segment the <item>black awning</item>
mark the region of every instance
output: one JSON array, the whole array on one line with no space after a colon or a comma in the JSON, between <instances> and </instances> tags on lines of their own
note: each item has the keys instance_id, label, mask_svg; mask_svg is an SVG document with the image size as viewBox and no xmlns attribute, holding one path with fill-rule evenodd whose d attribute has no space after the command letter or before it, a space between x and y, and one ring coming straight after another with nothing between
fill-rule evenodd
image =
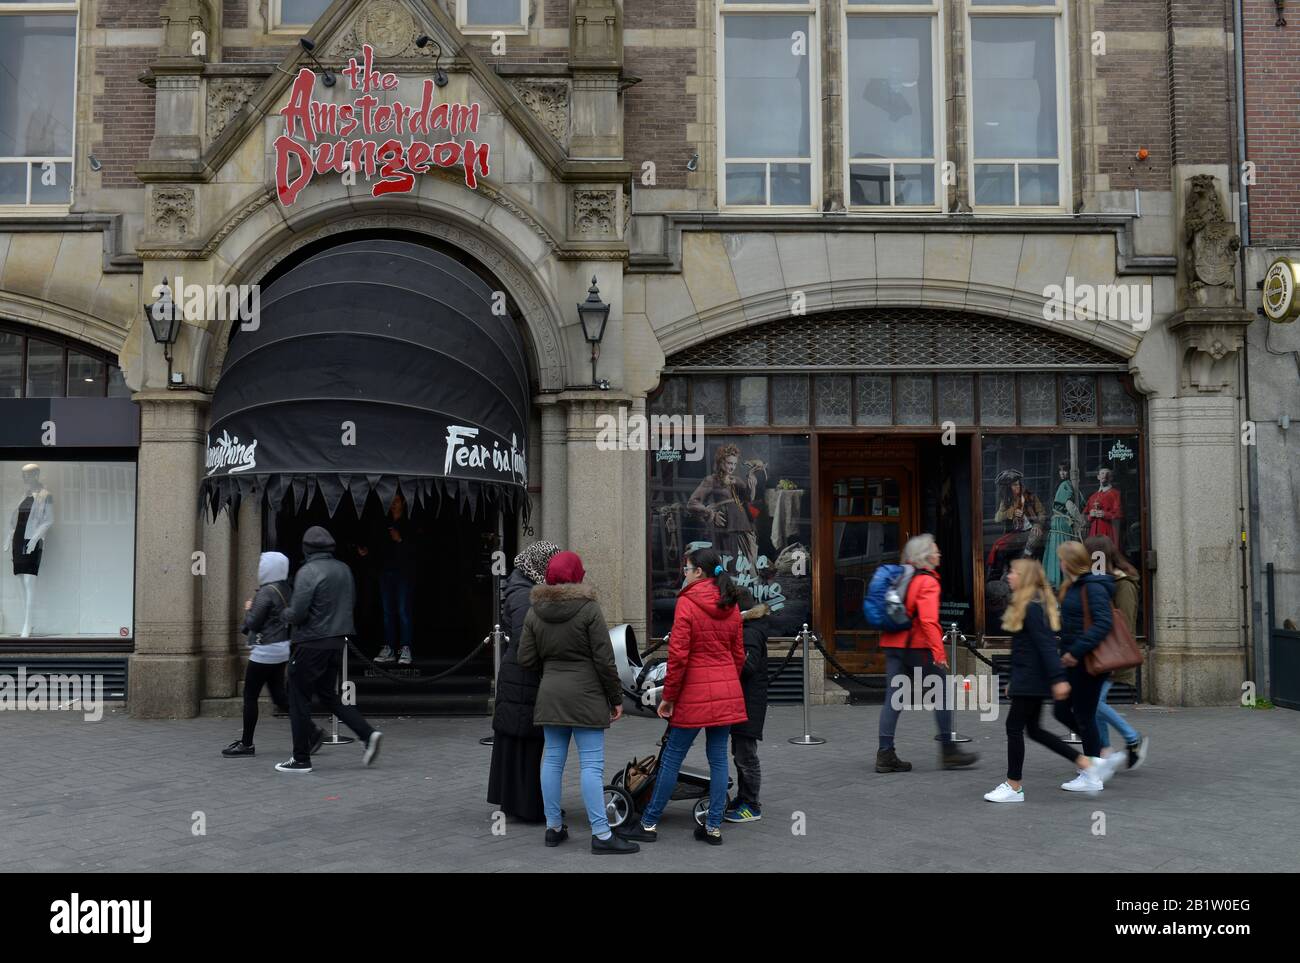
<instances>
[{"instance_id":1,"label":"black awning","mask_svg":"<svg viewBox=\"0 0 1300 963\"><path fill-rule=\"evenodd\" d=\"M301 509L320 491L332 516L342 502L359 512L373 489L387 506L399 484L408 500L452 498L473 511L481 500L514 506L525 493L529 387L525 349L502 295L470 268L443 252L401 239L355 240L315 253L262 290L258 327L235 333L213 399L201 497L213 514L249 495L265 493L274 506L290 491Z\"/></svg>"}]
</instances>

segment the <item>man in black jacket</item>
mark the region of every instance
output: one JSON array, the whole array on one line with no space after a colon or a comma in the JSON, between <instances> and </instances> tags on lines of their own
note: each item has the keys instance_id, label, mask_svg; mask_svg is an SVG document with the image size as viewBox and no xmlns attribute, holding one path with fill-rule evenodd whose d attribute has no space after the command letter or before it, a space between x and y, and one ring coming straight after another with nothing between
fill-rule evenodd
<instances>
[{"instance_id":1,"label":"man in black jacket","mask_svg":"<svg viewBox=\"0 0 1300 963\"><path fill-rule=\"evenodd\" d=\"M324 705L355 733L365 747L364 764L370 766L377 756L382 733L370 726L355 707L343 703L335 688L344 648L355 631L353 620L355 589L352 573L346 564L334 558L335 540L324 528L315 525L306 531L302 544L305 559L294 580L292 597L283 612L283 621L291 627L288 684L294 757L275 766L281 772L309 773L312 730L311 707L313 695L318 696Z\"/></svg>"}]
</instances>

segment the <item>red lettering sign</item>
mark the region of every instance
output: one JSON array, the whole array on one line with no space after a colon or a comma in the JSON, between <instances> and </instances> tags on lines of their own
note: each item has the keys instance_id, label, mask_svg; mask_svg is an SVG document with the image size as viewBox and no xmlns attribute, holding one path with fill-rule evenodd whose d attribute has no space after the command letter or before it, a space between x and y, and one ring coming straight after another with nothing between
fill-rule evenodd
<instances>
[{"instance_id":1,"label":"red lettering sign","mask_svg":"<svg viewBox=\"0 0 1300 963\"><path fill-rule=\"evenodd\" d=\"M360 64L354 56L342 71L350 90L360 94L348 105L314 99L316 72L303 67L293 80L287 105L280 112L286 119L285 133L274 140L276 191L281 204L290 207L315 175L350 170L375 181L371 187L372 196L410 192L415 187L415 175L428 172L429 167L463 167L466 186L474 190L480 176L490 176L490 145L466 138L459 142L453 138L479 131L480 104L436 103L433 79L423 81L420 104L382 103L373 91L392 91L398 86L397 74L375 70L373 48L366 43ZM445 131L449 140L436 140L438 131Z\"/></svg>"}]
</instances>

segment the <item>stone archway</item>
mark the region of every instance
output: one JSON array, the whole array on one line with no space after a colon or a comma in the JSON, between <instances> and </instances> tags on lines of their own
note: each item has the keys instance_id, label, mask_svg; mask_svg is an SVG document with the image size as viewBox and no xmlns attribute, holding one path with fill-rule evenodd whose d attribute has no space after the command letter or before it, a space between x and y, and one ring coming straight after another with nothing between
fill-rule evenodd
<instances>
[{"instance_id":1,"label":"stone archway","mask_svg":"<svg viewBox=\"0 0 1300 963\"><path fill-rule=\"evenodd\" d=\"M544 251L539 257L515 241L516 231L507 232L489 221L472 219L448 203L421 196L367 204L368 212L360 215L347 196L336 198L294 216L292 222L280 219L267 232L245 239L237 228L214 251L214 280L225 285L257 283L281 262L308 245L352 232L388 231L416 235L446 243L474 259L499 281L522 314L538 389L544 391L563 388L572 363L561 334L561 313L542 271L549 253L534 230L511 214L507 226L522 231L531 243ZM209 391L219 377L233 321L227 319L208 330L198 350L197 370L203 370L203 387ZM226 250L247 242L241 250Z\"/></svg>"}]
</instances>

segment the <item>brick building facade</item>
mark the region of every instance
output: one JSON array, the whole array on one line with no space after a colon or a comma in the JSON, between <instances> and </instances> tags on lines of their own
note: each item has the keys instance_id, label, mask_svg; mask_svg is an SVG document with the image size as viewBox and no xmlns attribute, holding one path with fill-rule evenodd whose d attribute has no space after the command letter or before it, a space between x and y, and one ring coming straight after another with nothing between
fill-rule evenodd
<instances>
[{"instance_id":1,"label":"brick building facade","mask_svg":"<svg viewBox=\"0 0 1300 963\"><path fill-rule=\"evenodd\" d=\"M130 653L130 711L141 716L191 715L233 697L241 674L236 615L275 523L255 498L237 505L238 528L195 516L211 405L233 333L230 320L186 319L168 362L140 310L164 276L201 284L259 284L333 241L390 234L457 251L507 292L530 362L529 520L509 518L506 545L541 536L582 552L610 620L658 634L682 550L712 538L706 475L725 444L742 452L755 545L732 544L734 573L785 608L784 630L808 621L848 669L878 672L874 640L854 619L865 577L909 535L930 528L951 546L947 616L992 653L1006 649L998 620L1008 559L1095 531L1110 534L1143 576L1142 634L1155 643L1141 695L1170 705L1231 703L1257 668L1249 615L1256 577L1241 548L1252 468L1241 444L1244 345L1257 295L1239 276L1233 1L1229 0L940 0L891 4L832 0L747 4L726 0L152 0L84 0L49 6L68 42L71 191L61 201L0 197L0 320L21 344L23 372L43 336L63 338L116 363L140 410L140 446L114 462L133 466L134 600L115 646ZM420 176L413 192L377 196L336 176L317 176L291 206L274 191L274 147L294 74L314 63L297 41L306 36L320 65L337 72L368 43L406 93L443 68L442 99L480 103L494 167L476 191L445 172ZM1251 155L1260 173L1250 226L1295 244L1284 184L1294 153L1293 42L1269 25L1273 3L1244 0ZM706 416L702 463L598 447L601 418L618 413ZM59 648L95 658L105 629L39 631L37 641L0 640L20 660ZM611 309L592 386L589 348L574 309L594 278ZM1016 482L1043 501L1044 516L1024 525L1003 510ZM1126 508L1103 523L1068 518L1114 485ZM26 441L0 460L8 474L41 452ZM15 147L37 179L50 149ZM0 35L23 13L0 1ZM38 40L15 67L37 72ZM313 96L355 97L342 82ZM4 589L7 608L23 605L17 585ZM448 658L478 639L450 640Z\"/></svg>"}]
</instances>

